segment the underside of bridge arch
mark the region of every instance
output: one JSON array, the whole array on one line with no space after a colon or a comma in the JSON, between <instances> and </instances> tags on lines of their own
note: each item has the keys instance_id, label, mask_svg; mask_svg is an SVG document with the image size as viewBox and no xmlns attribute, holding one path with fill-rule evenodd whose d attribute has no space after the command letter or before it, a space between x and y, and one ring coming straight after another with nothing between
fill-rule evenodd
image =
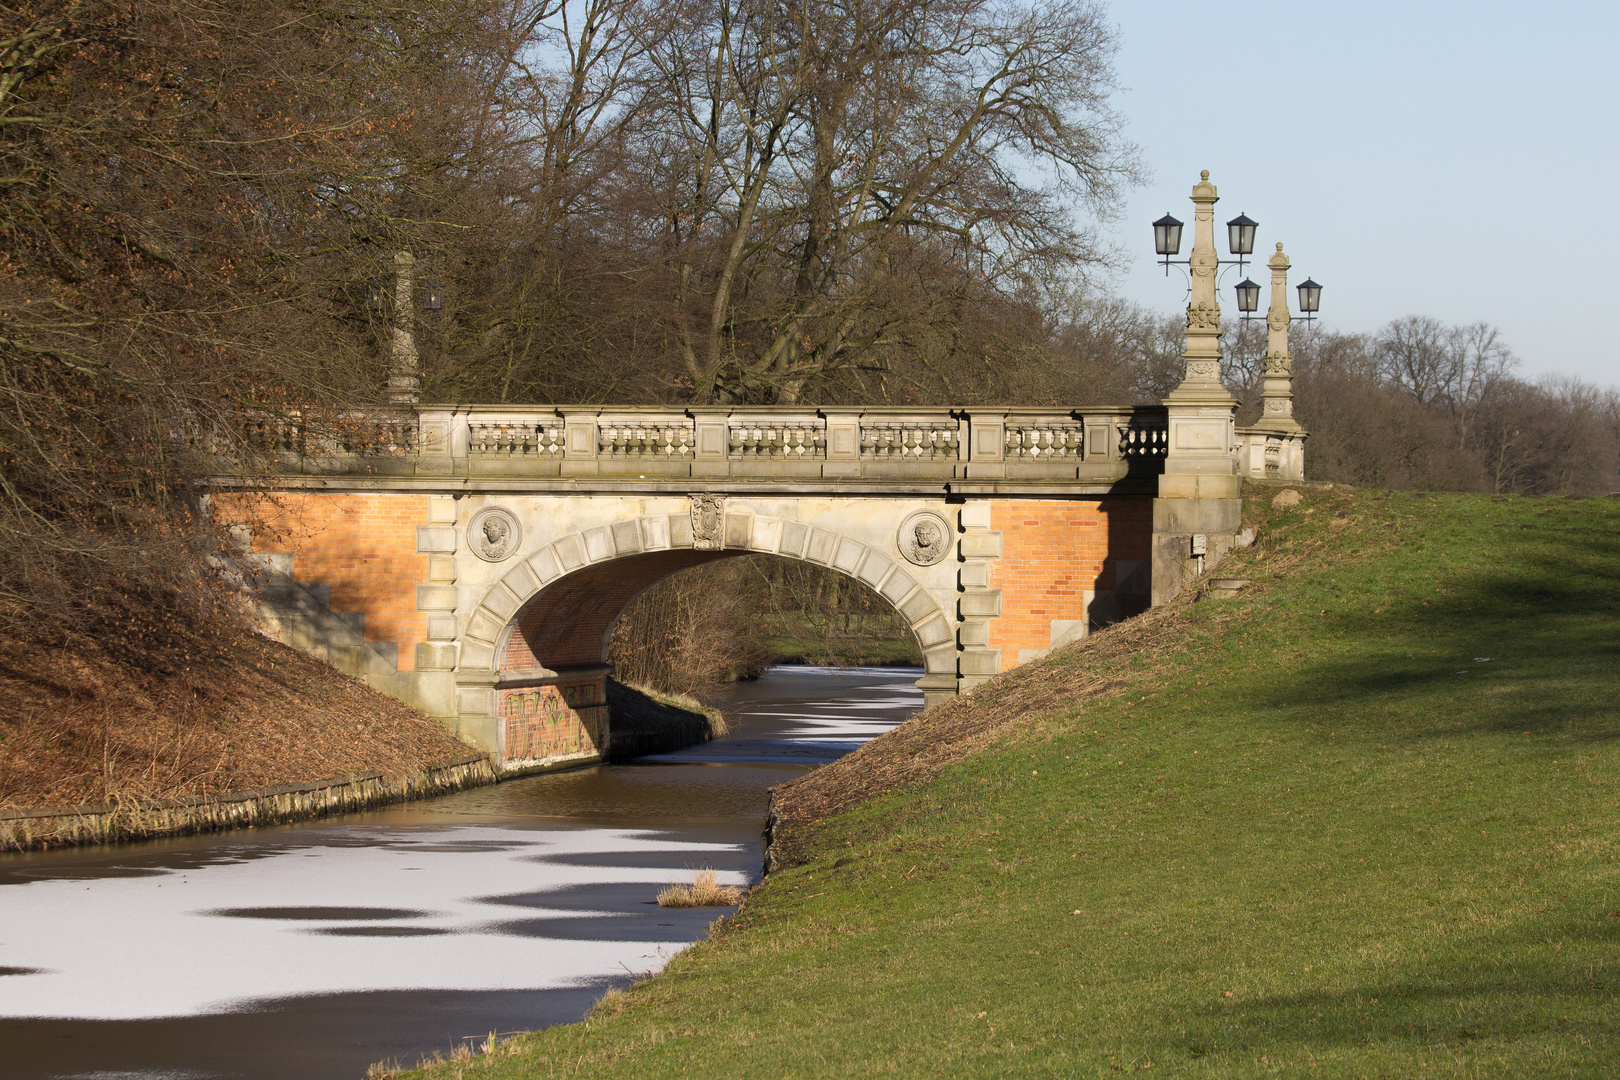
<instances>
[{"instance_id":1,"label":"underside of bridge arch","mask_svg":"<svg viewBox=\"0 0 1620 1080\"><path fill-rule=\"evenodd\" d=\"M740 551L671 550L630 556L585 567L542 590L513 617L497 655L498 671L506 677L541 668L559 672L605 664L608 639L619 616L642 591L671 574L716 560L746 554Z\"/></svg>"}]
</instances>

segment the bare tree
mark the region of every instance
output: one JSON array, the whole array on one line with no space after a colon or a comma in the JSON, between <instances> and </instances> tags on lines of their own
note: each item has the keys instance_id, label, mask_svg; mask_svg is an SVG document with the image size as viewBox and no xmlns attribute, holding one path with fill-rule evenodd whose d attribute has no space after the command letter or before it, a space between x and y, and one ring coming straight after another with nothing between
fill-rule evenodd
<instances>
[{"instance_id":1,"label":"bare tree","mask_svg":"<svg viewBox=\"0 0 1620 1080\"><path fill-rule=\"evenodd\" d=\"M382 385L378 345L361 301L367 262L413 235L399 212L422 165L405 154L421 121L410 103L434 98L447 78L443 57L482 31L484 10L469 0L432 0L415 8L360 11L342 0L283 3L29 0L0 9L0 377L0 618L26 633L92 609L123 608L114 641L131 645L184 637L210 593L203 558L216 540L197 511L195 432L242 461L250 458L263 432L296 413L301 426L376 396Z\"/></svg>"},{"instance_id":2,"label":"bare tree","mask_svg":"<svg viewBox=\"0 0 1620 1080\"><path fill-rule=\"evenodd\" d=\"M1453 422L1459 447L1470 446L1476 416L1517 366L1517 359L1501 340L1499 331L1483 321L1451 328L1430 317L1409 316L1392 322L1377 334L1376 347L1381 373L1420 404L1445 410Z\"/></svg>"},{"instance_id":3,"label":"bare tree","mask_svg":"<svg viewBox=\"0 0 1620 1080\"><path fill-rule=\"evenodd\" d=\"M909 295L943 265L996 288L1015 289L1103 257L1093 237L1075 225L1070 212L1078 203L1107 211L1136 168L1109 105L1112 42L1100 8L1066 0L1009 6L974 0L917 5L901 0L863 0L843 5L799 5L770 0L692 0L673 15L680 28L649 50L646 72L648 126L641 136L646 184L658 200L659 250L670 271L670 333L695 397L795 401L816 381L895 343L910 311L894 297Z\"/></svg>"},{"instance_id":4,"label":"bare tree","mask_svg":"<svg viewBox=\"0 0 1620 1080\"><path fill-rule=\"evenodd\" d=\"M1419 405L1428 405L1437 401L1446 393L1452 383L1454 360L1451 330L1438 320L1424 316L1409 316L1392 321L1376 336L1376 347L1381 373L1395 385L1405 390Z\"/></svg>"}]
</instances>

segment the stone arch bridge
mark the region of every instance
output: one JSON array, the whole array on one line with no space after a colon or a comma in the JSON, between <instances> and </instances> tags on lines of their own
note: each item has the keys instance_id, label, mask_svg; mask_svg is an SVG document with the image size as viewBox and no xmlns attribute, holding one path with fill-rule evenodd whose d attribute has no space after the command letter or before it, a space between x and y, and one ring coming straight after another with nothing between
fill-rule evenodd
<instances>
[{"instance_id":1,"label":"stone arch bridge","mask_svg":"<svg viewBox=\"0 0 1620 1080\"><path fill-rule=\"evenodd\" d=\"M280 434L281 468L269 491L218 480L211 501L218 514L242 522L242 544L259 571L261 609L273 634L422 709L514 771L594 760L606 747L605 650L614 621L639 592L671 573L712 560L756 552L810 562L859 579L889 601L910 625L926 661L919 685L930 702L942 700L1176 592L1184 575L1229 546L1238 528L1237 487L1243 475L1298 475L1299 437L1233 427L1232 408L949 409L489 407L419 407L392 414L381 448L360 452Z\"/></svg>"}]
</instances>

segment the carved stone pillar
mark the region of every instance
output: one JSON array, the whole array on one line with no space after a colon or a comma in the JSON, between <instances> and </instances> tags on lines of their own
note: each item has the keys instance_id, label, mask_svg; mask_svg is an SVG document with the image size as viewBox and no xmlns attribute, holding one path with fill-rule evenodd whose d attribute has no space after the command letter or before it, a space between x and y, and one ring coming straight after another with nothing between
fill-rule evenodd
<instances>
[{"instance_id":1,"label":"carved stone pillar","mask_svg":"<svg viewBox=\"0 0 1620 1080\"><path fill-rule=\"evenodd\" d=\"M1294 418L1291 386L1292 360L1289 348L1289 332L1291 317L1287 299L1287 271L1291 264L1279 242L1275 252L1268 261L1272 274L1270 303L1267 316L1268 346L1264 359L1263 412L1254 427L1259 429L1292 433L1304 431Z\"/></svg>"},{"instance_id":2,"label":"carved stone pillar","mask_svg":"<svg viewBox=\"0 0 1620 1080\"><path fill-rule=\"evenodd\" d=\"M1153 604L1173 598L1203 559L1194 555L1194 548L1223 553L1241 526L1241 478L1238 474L1234 424L1237 402L1221 381L1221 315L1215 287L1219 263L1214 237L1214 206L1219 197L1206 169L1190 194L1195 206L1194 243L1189 262L1191 282L1184 350L1185 378L1163 401L1167 408L1168 442L1165 464L1154 505Z\"/></svg>"},{"instance_id":3,"label":"carved stone pillar","mask_svg":"<svg viewBox=\"0 0 1620 1080\"><path fill-rule=\"evenodd\" d=\"M391 333L391 370L388 387L390 401L395 404L418 404L420 399L419 356L414 337L414 304L413 295L414 259L409 251L400 251L394 256L395 272L395 292L394 317Z\"/></svg>"},{"instance_id":4,"label":"carved stone pillar","mask_svg":"<svg viewBox=\"0 0 1620 1080\"><path fill-rule=\"evenodd\" d=\"M1280 242L1267 264L1272 270L1271 296L1267 319L1268 345L1265 357L1261 416L1253 426L1241 430L1243 473L1250 477L1278 480L1304 480L1304 445L1307 433L1294 418L1291 383L1293 370L1288 338L1291 319L1287 297L1287 272L1291 264Z\"/></svg>"}]
</instances>

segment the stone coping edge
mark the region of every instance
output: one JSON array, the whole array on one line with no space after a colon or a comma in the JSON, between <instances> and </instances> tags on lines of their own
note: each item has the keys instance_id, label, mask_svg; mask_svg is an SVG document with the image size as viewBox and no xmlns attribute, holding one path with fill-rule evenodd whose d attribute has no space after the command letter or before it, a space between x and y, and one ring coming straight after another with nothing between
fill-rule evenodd
<instances>
[{"instance_id":1,"label":"stone coping edge","mask_svg":"<svg viewBox=\"0 0 1620 1080\"><path fill-rule=\"evenodd\" d=\"M503 778L487 755L473 752L438 764L415 776L387 781L381 771L359 772L340 777L214 795L192 796L176 799L0 810L0 852L124 841L282 823L450 793L464 788L494 784Z\"/></svg>"}]
</instances>

